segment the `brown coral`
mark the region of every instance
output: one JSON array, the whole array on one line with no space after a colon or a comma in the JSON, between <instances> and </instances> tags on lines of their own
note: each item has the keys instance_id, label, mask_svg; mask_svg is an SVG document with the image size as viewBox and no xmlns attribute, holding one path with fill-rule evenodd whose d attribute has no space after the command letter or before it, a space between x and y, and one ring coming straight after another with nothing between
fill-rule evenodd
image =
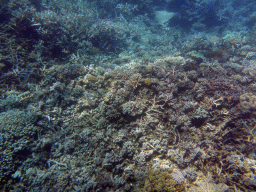
<instances>
[{"instance_id":1,"label":"brown coral","mask_svg":"<svg viewBox=\"0 0 256 192\"><path fill-rule=\"evenodd\" d=\"M241 95L239 99L240 100L240 104L243 109L252 110L256 110L256 96L251 93L246 93L242 95Z\"/></svg>"},{"instance_id":2,"label":"brown coral","mask_svg":"<svg viewBox=\"0 0 256 192\"><path fill-rule=\"evenodd\" d=\"M178 191L180 192L184 191L184 187L183 184L177 184L177 182L176 181L172 179L171 174L172 171L171 170L153 169L149 171L147 177L145 178L145 182L143 188L142 186L141 191L145 191L150 192L150 191L154 192L155 191L170 192L174 192Z\"/></svg>"}]
</instances>

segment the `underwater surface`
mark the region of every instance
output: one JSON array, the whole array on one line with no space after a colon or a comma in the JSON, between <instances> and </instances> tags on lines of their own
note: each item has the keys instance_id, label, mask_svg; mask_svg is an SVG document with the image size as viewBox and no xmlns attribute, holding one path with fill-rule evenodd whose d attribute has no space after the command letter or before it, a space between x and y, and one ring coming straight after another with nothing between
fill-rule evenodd
<instances>
[{"instance_id":1,"label":"underwater surface","mask_svg":"<svg viewBox=\"0 0 256 192\"><path fill-rule=\"evenodd\" d=\"M67 192L73 191L84 192L222 192L256 192L256 15L256 1L250 0L85 0L0 0L0 191Z\"/></svg>"}]
</instances>

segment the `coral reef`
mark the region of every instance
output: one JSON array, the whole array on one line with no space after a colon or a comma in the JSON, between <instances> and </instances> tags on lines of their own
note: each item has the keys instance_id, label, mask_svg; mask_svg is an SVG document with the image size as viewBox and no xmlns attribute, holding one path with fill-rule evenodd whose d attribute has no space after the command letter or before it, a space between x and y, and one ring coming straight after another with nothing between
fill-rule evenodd
<instances>
[{"instance_id":1,"label":"coral reef","mask_svg":"<svg viewBox=\"0 0 256 192\"><path fill-rule=\"evenodd\" d=\"M1 109L5 111L3 115L11 110L29 111L37 114L37 118L33 133L36 145L31 152L35 161L38 156L43 155L38 151L44 151L44 161L32 171L32 164L9 168L8 176L16 178L13 182L18 180L29 189L36 189L40 190L48 187L65 190L81 190L88 191L100 189L146 190L183 191L186 187L192 191L198 190L189 186L197 187L197 178L201 171L208 170L213 174L215 180L228 185L232 184L242 189L248 188L253 190L252 177L254 170L255 122L250 119L254 117L253 94L243 94L252 90L248 85L235 79L246 74L230 70L229 66L223 66L219 63L203 63L194 70L188 72L186 65L192 61L183 59L178 59L188 63L170 62L170 59L162 59L146 65L130 63L109 72L104 72L103 68L85 67L80 65L56 66L44 70L44 76L50 76L57 81L46 79L32 95L33 86L27 93L11 92L5 92L5 97L1 99ZM156 181L153 177L159 178L156 173L163 174L163 179L157 185L148 183ZM16 183L11 189L21 188L20 184ZM227 76L227 71L232 72L233 76ZM67 80L68 76L72 76L74 80ZM31 174L38 179L33 181ZM159 169L171 169L163 172ZM167 180L171 182L170 186L166 184ZM40 187L41 182L46 183Z\"/></svg>"},{"instance_id":2,"label":"coral reef","mask_svg":"<svg viewBox=\"0 0 256 192\"><path fill-rule=\"evenodd\" d=\"M256 154L256 124L255 120L256 100L256 50L252 40L254 36L255 22L254 4L250 1L233 1L227 4L224 0L216 1L176 1L93 0L89 1L71 0L63 1L12 0L1 1L0 10L0 162L0 191L172 191L255 191ZM158 19L161 13L170 13L162 24Z\"/></svg>"}]
</instances>

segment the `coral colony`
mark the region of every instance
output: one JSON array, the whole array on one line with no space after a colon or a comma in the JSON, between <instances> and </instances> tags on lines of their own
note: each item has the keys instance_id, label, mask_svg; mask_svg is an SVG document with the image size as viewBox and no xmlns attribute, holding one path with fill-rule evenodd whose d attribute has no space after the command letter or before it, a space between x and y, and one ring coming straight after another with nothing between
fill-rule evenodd
<instances>
[{"instance_id":1,"label":"coral colony","mask_svg":"<svg viewBox=\"0 0 256 192\"><path fill-rule=\"evenodd\" d=\"M256 192L256 33L256 3L250 0L75 0L0 0L0 173L0 191L69 192L202 192Z\"/></svg>"}]
</instances>

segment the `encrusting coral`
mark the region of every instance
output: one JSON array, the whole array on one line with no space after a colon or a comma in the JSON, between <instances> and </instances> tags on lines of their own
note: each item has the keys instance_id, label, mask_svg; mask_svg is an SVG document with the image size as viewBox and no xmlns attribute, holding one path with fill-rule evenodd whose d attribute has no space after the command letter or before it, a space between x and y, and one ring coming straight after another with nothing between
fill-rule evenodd
<instances>
[{"instance_id":1,"label":"encrusting coral","mask_svg":"<svg viewBox=\"0 0 256 192\"><path fill-rule=\"evenodd\" d=\"M170 170L164 170L159 168L154 170L149 170L148 174L145 178L144 184L140 191L145 192L153 192L157 191L168 192L185 192L185 188L183 184L179 184L173 179L171 175L172 171Z\"/></svg>"},{"instance_id":2,"label":"encrusting coral","mask_svg":"<svg viewBox=\"0 0 256 192\"><path fill-rule=\"evenodd\" d=\"M243 109L248 110L256 110L256 96L251 93L246 93L242 95L239 98L240 104Z\"/></svg>"}]
</instances>

